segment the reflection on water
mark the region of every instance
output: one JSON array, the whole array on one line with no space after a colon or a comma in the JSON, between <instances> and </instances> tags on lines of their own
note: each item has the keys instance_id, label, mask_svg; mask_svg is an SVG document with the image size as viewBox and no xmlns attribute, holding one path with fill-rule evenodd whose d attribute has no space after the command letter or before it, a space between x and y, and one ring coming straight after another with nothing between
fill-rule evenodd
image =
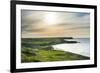
<instances>
[{"instance_id":1,"label":"reflection on water","mask_svg":"<svg viewBox=\"0 0 100 73\"><path fill-rule=\"evenodd\" d=\"M55 45L53 45L53 48L56 50L61 50L71 52L76 54L80 54L81 55L90 57L90 39L88 38L77 38L73 39L65 39L63 40L70 41L76 41L80 43L67 43Z\"/></svg>"}]
</instances>

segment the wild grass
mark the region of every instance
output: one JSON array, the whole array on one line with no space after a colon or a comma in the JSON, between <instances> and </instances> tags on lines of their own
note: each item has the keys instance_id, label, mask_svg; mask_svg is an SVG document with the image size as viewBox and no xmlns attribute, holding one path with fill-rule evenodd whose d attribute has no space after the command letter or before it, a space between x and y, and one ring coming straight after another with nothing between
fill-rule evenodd
<instances>
[{"instance_id":1,"label":"wild grass","mask_svg":"<svg viewBox=\"0 0 100 73\"><path fill-rule=\"evenodd\" d=\"M66 61L81 60L86 60L90 58L88 57L76 54L69 52L67 52L59 50L54 50L52 46L51 45L59 42L62 42L62 40L60 41L60 39L43 39L45 40L41 39L43 40L39 39L28 39L24 38L26 39L22 39L22 43L21 56L21 60L22 64L24 61L25 63L28 62L45 62L60 61ZM68 47L64 48L67 49L67 48Z\"/></svg>"}]
</instances>

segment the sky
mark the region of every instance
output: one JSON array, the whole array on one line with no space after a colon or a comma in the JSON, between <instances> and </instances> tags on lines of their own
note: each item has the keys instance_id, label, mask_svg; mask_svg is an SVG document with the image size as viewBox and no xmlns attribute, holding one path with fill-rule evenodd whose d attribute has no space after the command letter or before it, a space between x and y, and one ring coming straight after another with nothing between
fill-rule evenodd
<instances>
[{"instance_id":1,"label":"sky","mask_svg":"<svg viewBox=\"0 0 100 73\"><path fill-rule=\"evenodd\" d=\"M27 10L21 10L21 26L22 38L40 38L44 37L42 38L47 37L67 37L82 38L89 38L90 36L90 15L89 13L79 12L69 12L65 11L67 12L53 11L43 11Z\"/></svg>"}]
</instances>

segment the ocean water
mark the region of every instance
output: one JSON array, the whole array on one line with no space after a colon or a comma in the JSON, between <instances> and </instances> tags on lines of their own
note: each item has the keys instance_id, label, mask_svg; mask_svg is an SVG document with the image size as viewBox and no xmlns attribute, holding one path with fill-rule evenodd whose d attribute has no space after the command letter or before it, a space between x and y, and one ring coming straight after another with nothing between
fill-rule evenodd
<instances>
[{"instance_id":1,"label":"ocean water","mask_svg":"<svg viewBox=\"0 0 100 73\"><path fill-rule=\"evenodd\" d=\"M80 43L65 43L61 44L53 45L53 48L56 50L60 50L70 52L81 55L85 56L90 57L90 39L88 38L76 38L72 39L64 39L65 41L69 40L67 41L76 41Z\"/></svg>"}]
</instances>

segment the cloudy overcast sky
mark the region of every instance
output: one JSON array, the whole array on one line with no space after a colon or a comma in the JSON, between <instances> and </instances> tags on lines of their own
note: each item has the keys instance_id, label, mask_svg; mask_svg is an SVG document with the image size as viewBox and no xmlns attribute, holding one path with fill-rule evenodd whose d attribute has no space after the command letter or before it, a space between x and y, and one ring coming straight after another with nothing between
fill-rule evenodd
<instances>
[{"instance_id":1,"label":"cloudy overcast sky","mask_svg":"<svg viewBox=\"0 0 100 73\"><path fill-rule=\"evenodd\" d=\"M21 27L22 31L22 38L28 38L43 37L67 37L82 38L89 38L90 34L90 14L88 13L84 13L80 12L82 13L70 12L58 12L46 11L42 11L26 10L21 10L21 23L22 29Z\"/></svg>"}]
</instances>

